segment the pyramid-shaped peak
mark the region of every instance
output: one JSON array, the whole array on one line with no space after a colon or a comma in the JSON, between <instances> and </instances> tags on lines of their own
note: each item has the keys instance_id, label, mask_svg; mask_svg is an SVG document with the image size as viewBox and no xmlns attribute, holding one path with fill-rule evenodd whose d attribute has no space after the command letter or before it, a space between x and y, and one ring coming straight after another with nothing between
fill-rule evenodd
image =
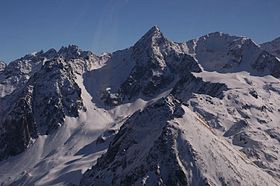
<instances>
[{"instance_id":1,"label":"pyramid-shaped peak","mask_svg":"<svg viewBox=\"0 0 280 186\"><path fill-rule=\"evenodd\" d=\"M163 35L160 30L158 26L154 26L147 32L146 33L135 45L138 46L148 45L150 46L152 44L157 44L161 43L165 41L167 41L167 40Z\"/></svg>"},{"instance_id":2,"label":"pyramid-shaped peak","mask_svg":"<svg viewBox=\"0 0 280 186\"><path fill-rule=\"evenodd\" d=\"M150 37L162 35L162 34L159 27L158 26L154 26L143 36L146 37Z\"/></svg>"},{"instance_id":3,"label":"pyramid-shaped peak","mask_svg":"<svg viewBox=\"0 0 280 186\"><path fill-rule=\"evenodd\" d=\"M149 30L152 32L160 32L160 28L156 25L154 26Z\"/></svg>"}]
</instances>

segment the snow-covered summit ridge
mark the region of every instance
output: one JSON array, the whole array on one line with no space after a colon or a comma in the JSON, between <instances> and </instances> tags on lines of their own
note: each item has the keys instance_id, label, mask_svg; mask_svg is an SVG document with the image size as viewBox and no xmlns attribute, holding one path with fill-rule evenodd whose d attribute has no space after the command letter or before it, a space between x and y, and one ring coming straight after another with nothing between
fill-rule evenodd
<instances>
[{"instance_id":1,"label":"snow-covered summit ridge","mask_svg":"<svg viewBox=\"0 0 280 186\"><path fill-rule=\"evenodd\" d=\"M197 184L220 185L277 185L280 177L279 170L280 149L279 145L280 133L278 125L280 116L278 107L280 98L278 59L271 53L264 50L251 40L245 37L232 36L218 32L209 34L185 43L176 43L169 40L163 35L158 27L153 27L134 45L129 48L98 56L72 45L57 50L51 49L46 52L41 51L28 55L9 64L0 74L0 158L9 159L0 161L0 179L6 185L78 185L82 175L88 168L93 167L83 177L82 185L118 185L122 184L137 185L193 185ZM103 154L102 158L96 161Z\"/></svg>"},{"instance_id":2,"label":"snow-covered summit ridge","mask_svg":"<svg viewBox=\"0 0 280 186\"><path fill-rule=\"evenodd\" d=\"M257 44L249 38L245 37L233 36L219 32L214 32L201 37L197 39L191 40L182 45L185 51L195 57L202 68L206 71L214 71L222 73L227 73L247 71L253 75L261 76L266 75L272 75L279 78L279 72L274 69L278 69L280 64L278 58L272 54L265 51Z\"/></svg>"},{"instance_id":3,"label":"snow-covered summit ridge","mask_svg":"<svg viewBox=\"0 0 280 186\"><path fill-rule=\"evenodd\" d=\"M160 40L166 39L165 38L160 30L157 26L155 26L153 27L145 34L142 37L135 45L140 45L145 44L150 45L154 44Z\"/></svg>"}]
</instances>

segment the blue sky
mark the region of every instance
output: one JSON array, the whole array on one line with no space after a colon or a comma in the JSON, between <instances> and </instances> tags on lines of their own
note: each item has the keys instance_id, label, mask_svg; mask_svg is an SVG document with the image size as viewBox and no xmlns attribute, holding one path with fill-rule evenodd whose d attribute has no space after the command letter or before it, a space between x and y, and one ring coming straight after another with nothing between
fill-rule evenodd
<instances>
[{"instance_id":1,"label":"blue sky","mask_svg":"<svg viewBox=\"0 0 280 186\"><path fill-rule=\"evenodd\" d=\"M133 45L148 29L154 25L158 25L165 36L172 40L182 42L211 32L218 31L229 33L235 35L242 35L247 36L259 43L271 40L280 36L280 0L43 0L0 0L0 59L8 62L29 53L43 49L44 50L51 48L59 49L62 45L75 44L86 50L90 50L97 54L108 51L110 52Z\"/></svg>"}]
</instances>

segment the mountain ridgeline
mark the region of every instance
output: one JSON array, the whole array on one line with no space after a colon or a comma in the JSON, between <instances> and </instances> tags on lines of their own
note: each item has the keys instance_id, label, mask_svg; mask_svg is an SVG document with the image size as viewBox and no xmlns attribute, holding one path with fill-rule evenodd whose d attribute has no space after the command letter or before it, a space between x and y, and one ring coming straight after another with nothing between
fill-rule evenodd
<instances>
[{"instance_id":1,"label":"mountain ridgeline","mask_svg":"<svg viewBox=\"0 0 280 186\"><path fill-rule=\"evenodd\" d=\"M98 56L89 51L83 51L73 44L58 50L52 49L27 55L8 64L0 62L0 185L7 185L149 185L264 185L280 185L280 66L279 39L259 45L249 38L234 36L218 32L208 34L199 38L180 43L171 42L162 33L159 28L154 26L130 48Z\"/></svg>"}]
</instances>

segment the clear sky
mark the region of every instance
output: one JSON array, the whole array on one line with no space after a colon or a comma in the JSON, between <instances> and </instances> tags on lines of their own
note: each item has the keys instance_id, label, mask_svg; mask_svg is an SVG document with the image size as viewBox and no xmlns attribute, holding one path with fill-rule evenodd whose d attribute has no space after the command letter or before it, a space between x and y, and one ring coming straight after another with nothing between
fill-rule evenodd
<instances>
[{"instance_id":1,"label":"clear sky","mask_svg":"<svg viewBox=\"0 0 280 186\"><path fill-rule=\"evenodd\" d=\"M182 42L206 34L210 32L219 31L236 35L242 35L247 36L259 43L271 40L280 36L280 0L0 0L0 59L8 62L31 52L53 48L59 49L62 45L75 44L86 50L90 50L97 54L104 52L110 52L130 46L138 40L148 29L154 25L158 25L165 36L174 41Z\"/></svg>"}]
</instances>

